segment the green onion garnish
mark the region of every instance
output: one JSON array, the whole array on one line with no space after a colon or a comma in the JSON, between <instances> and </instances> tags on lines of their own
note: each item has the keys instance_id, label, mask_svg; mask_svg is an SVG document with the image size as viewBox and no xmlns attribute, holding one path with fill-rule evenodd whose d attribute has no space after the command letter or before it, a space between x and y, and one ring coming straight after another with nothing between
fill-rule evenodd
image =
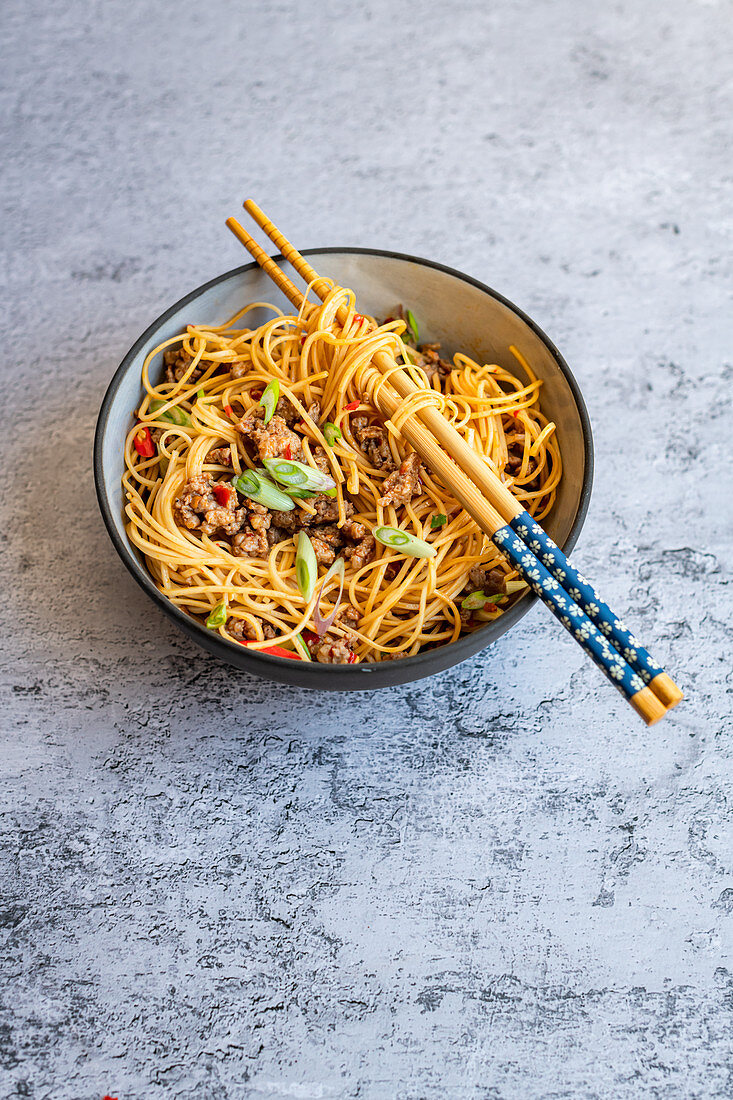
<instances>
[{"instance_id":1,"label":"green onion garnish","mask_svg":"<svg viewBox=\"0 0 733 1100\"><path fill-rule=\"evenodd\" d=\"M398 528L387 526L382 526L374 529L373 533L376 539L385 546L398 550L406 555L421 558L430 558L436 556L437 552L435 547L423 540L412 536L408 533Z\"/></svg>"},{"instance_id":2,"label":"green onion garnish","mask_svg":"<svg viewBox=\"0 0 733 1100\"><path fill-rule=\"evenodd\" d=\"M416 345L418 341L418 328L416 320L411 310L408 309L406 313L406 318L408 330L412 335Z\"/></svg>"},{"instance_id":3,"label":"green onion garnish","mask_svg":"<svg viewBox=\"0 0 733 1100\"><path fill-rule=\"evenodd\" d=\"M301 634L296 634L293 639L295 647L303 660L310 662L312 659L309 649Z\"/></svg>"},{"instance_id":4,"label":"green onion garnish","mask_svg":"<svg viewBox=\"0 0 733 1100\"><path fill-rule=\"evenodd\" d=\"M211 629L216 629L224 625L227 619L227 604L225 599L217 603L209 615L206 620L206 626Z\"/></svg>"},{"instance_id":5,"label":"green onion garnish","mask_svg":"<svg viewBox=\"0 0 733 1100\"><path fill-rule=\"evenodd\" d=\"M189 414L174 404L173 406L160 414L157 418L179 426L191 426L191 420ZM150 404L151 411L156 412L166 404L165 400L153 399Z\"/></svg>"},{"instance_id":6,"label":"green onion garnish","mask_svg":"<svg viewBox=\"0 0 733 1100\"><path fill-rule=\"evenodd\" d=\"M442 527L447 521L447 516L444 514L437 514L431 517L431 529L436 529Z\"/></svg>"},{"instance_id":7,"label":"green onion garnish","mask_svg":"<svg viewBox=\"0 0 733 1100\"><path fill-rule=\"evenodd\" d=\"M199 388L197 391L197 398L200 402L201 401L203 400L205 396L205 392L203 388Z\"/></svg>"},{"instance_id":8,"label":"green onion garnish","mask_svg":"<svg viewBox=\"0 0 733 1100\"><path fill-rule=\"evenodd\" d=\"M318 492L324 492L335 489L336 482L329 476L314 468L294 460L290 460L282 458L265 458L264 465L274 479L289 488L308 489Z\"/></svg>"},{"instance_id":9,"label":"green onion garnish","mask_svg":"<svg viewBox=\"0 0 733 1100\"><path fill-rule=\"evenodd\" d=\"M495 604L501 598L501 594L487 595L482 591L477 591L464 598L461 604L461 608L465 610L476 610L483 609L487 603Z\"/></svg>"},{"instance_id":10,"label":"green onion garnish","mask_svg":"<svg viewBox=\"0 0 733 1100\"><path fill-rule=\"evenodd\" d=\"M267 384L258 403L263 407L265 414L263 421L264 426L268 424L274 413L279 397L280 387L277 379L274 379Z\"/></svg>"},{"instance_id":11,"label":"green onion garnish","mask_svg":"<svg viewBox=\"0 0 733 1100\"><path fill-rule=\"evenodd\" d=\"M288 511L293 509L295 505L292 499L266 478L252 470L246 470L232 481L234 488L247 497L267 508L279 511Z\"/></svg>"},{"instance_id":12,"label":"green onion garnish","mask_svg":"<svg viewBox=\"0 0 733 1100\"><path fill-rule=\"evenodd\" d=\"M331 447L333 447L336 441L342 438L342 433L339 427L331 422L327 422L324 426L323 433L327 443Z\"/></svg>"},{"instance_id":13,"label":"green onion garnish","mask_svg":"<svg viewBox=\"0 0 733 1100\"><path fill-rule=\"evenodd\" d=\"M306 601L310 600L313 593L318 576L318 565L315 553L310 539L305 531L301 531L298 536L297 551L295 566L297 584L300 591Z\"/></svg>"},{"instance_id":14,"label":"green onion garnish","mask_svg":"<svg viewBox=\"0 0 733 1100\"><path fill-rule=\"evenodd\" d=\"M315 490L289 487L285 487L284 490L289 496L295 499L310 499L318 492ZM268 485L274 485L268 476L268 471L263 468L256 468L255 473L265 480ZM322 491L322 495L332 498L336 497L337 493L335 488Z\"/></svg>"},{"instance_id":15,"label":"green onion garnish","mask_svg":"<svg viewBox=\"0 0 733 1100\"><path fill-rule=\"evenodd\" d=\"M509 580L505 581L505 591L507 595L511 595L528 588L526 582L518 579L514 580Z\"/></svg>"}]
</instances>

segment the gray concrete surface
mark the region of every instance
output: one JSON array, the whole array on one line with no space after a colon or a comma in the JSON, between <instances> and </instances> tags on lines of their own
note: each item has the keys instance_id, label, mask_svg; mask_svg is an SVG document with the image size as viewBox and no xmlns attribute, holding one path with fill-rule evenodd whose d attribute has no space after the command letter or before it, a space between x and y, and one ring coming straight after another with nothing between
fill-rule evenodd
<instances>
[{"instance_id":1,"label":"gray concrete surface","mask_svg":"<svg viewBox=\"0 0 733 1100\"><path fill-rule=\"evenodd\" d=\"M579 0L330 4L182 2L7 2L3 38L3 244L2 619L2 979L0 1095L39 1098L457 1098L700 1098L733 1096L730 549L731 243L731 3L587 4ZM681 680L689 698L667 721L647 731L539 608L491 651L432 681L372 696L316 697L242 676L201 654L149 605L118 563L97 515L90 465L94 416L114 367L137 335L170 301L242 259L222 221L253 192L301 243L388 246L450 263L492 284L529 310L565 352L587 396L598 450L595 495L576 558Z\"/></svg>"}]
</instances>

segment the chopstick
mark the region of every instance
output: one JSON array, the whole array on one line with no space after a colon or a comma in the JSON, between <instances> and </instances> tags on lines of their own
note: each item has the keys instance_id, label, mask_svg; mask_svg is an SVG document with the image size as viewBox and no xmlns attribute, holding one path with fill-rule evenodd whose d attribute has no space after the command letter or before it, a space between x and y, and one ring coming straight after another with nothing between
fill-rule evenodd
<instances>
[{"instance_id":1,"label":"chopstick","mask_svg":"<svg viewBox=\"0 0 733 1100\"><path fill-rule=\"evenodd\" d=\"M681 702L684 694L603 600L595 589L575 567L496 475L436 408L428 406L420 409L417 414L463 469L513 530L538 557L602 632L668 710ZM245 209L307 283L311 284L319 298L325 298L332 284L319 275L252 199L243 204ZM404 399L420 389L405 371L394 371L394 360L384 353L378 353L373 360L381 370L391 370L390 381ZM345 309L338 320L345 320Z\"/></svg>"},{"instance_id":2,"label":"chopstick","mask_svg":"<svg viewBox=\"0 0 733 1100\"><path fill-rule=\"evenodd\" d=\"M416 416L408 420L400 431L431 468L439 475L480 527L510 560L517 571L628 700L648 725L658 721L667 709L624 658L615 650L598 628L533 553L458 465L447 455ZM324 298L332 288L332 283L320 277L250 199L244 206L251 213L256 210L258 222L299 274ZM304 296L275 263L235 219L229 218L227 225L298 310L303 306ZM377 400L390 417L401 403L383 386ZM403 372L394 372L395 361L384 353L377 353L373 359L380 371L392 370L390 380ZM342 309L336 313L342 323L346 318L346 311Z\"/></svg>"}]
</instances>

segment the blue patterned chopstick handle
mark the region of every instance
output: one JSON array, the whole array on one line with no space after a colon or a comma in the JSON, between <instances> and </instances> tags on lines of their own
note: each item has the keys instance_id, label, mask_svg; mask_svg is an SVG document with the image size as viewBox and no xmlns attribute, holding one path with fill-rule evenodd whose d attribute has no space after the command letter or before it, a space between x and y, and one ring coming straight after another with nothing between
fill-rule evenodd
<instances>
[{"instance_id":1,"label":"blue patterned chopstick handle","mask_svg":"<svg viewBox=\"0 0 733 1100\"><path fill-rule=\"evenodd\" d=\"M663 671L619 618L615 615L585 578L575 569L560 549L528 512L524 511L510 522L510 526L604 635L609 639L617 650L646 684Z\"/></svg>"},{"instance_id":2,"label":"blue patterned chopstick handle","mask_svg":"<svg viewBox=\"0 0 733 1100\"><path fill-rule=\"evenodd\" d=\"M492 536L493 541L512 563L519 573L616 687L629 699L645 687L642 679L619 654L571 596L564 590L559 582L534 555L508 524L498 529Z\"/></svg>"}]
</instances>

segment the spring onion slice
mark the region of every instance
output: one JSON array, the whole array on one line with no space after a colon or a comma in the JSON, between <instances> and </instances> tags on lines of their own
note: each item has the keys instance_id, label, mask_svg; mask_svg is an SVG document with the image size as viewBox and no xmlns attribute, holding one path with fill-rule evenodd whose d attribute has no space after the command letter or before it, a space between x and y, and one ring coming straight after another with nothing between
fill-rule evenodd
<instances>
[{"instance_id":1,"label":"spring onion slice","mask_svg":"<svg viewBox=\"0 0 733 1100\"><path fill-rule=\"evenodd\" d=\"M181 426L191 426L191 420L189 414L179 407L174 405L170 408L158 416L158 419ZM159 399L153 399L150 404L150 409L154 412L163 407L166 402Z\"/></svg>"},{"instance_id":2,"label":"spring onion slice","mask_svg":"<svg viewBox=\"0 0 733 1100\"><path fill-rule=\"evenodd\" d=\"M279 458L264 458L264 464L269 474L281 484L289 488L310 489L316 492L322 492L335 489L336 483L331 477L314 468L294 460Z\"/></svg>"},{"instance_id":3,"label":"spring onion slice","mask_svg":"<svg viewBox=\"0 0 733 1100\"><path fill-rule=\"evenodd\" d=\"M298 489L290 487L285 487L284 490L289 496L295 499L311 499L317 494L317 490L305 489ZM263 468L256 468L255 472L263 478L269 484L273 484L268 476L268 472ZM335 488L324 490L321 495L324 495L330 498L335 498L337 494Z\"/></svg>"},{"instance_id":4,"label":"spring onion slice","mask_svg":"<svg viewBox=\"0 0 733 1100\"><path fill-rule=\"evenodd\" d=\"M316 632L321 638L333 623L339 610L344 587L345 565L343 558L338 558L327 572L320 587L313 614L313 621ZM320 614L320 605L326 585L332 576L337 574L340 579L340 585L333 612L325 620Z\"/></svg>"},{"instance_id":5,"label":"spring onion slice","mask_svg":"<svg viewBox=\"0 0 733 1100\"><path fill-rule=\"evenodd\" d=\"M324 436L329 447L333 447L336 441L342 439L342 433L340 428L336 425L328 421L324 426L323 431Z\"/></svg>"},{"instance_id":6,"label":"spring onion slice","mask_svg":"<svg viewBox=\"0 0 733 1100\"><path fill-rule=\"evenodd\" d=\"M258 403L263 407L265 413L263 421L264 426L268 424L274 413L279 397L280 389L278 379L274 379L267 384Z\"/></svg>"},{"instance_id":7,"label":"spring onion slice","mask_svg":"<svg viewBox=\"0 0 733 1100\"><path fill-rule=\"evenodd\" d=\"M226 600L221 600L212 610L206 620L206 626L211 629L217 629L225 624L227 619L227 604Z\"/></svg>"},{"instance_id":8,"label":"spring onion slice","mask_svg":"<svg viewBox=\"0 0 733 1100\"><path fill-rule=\"evenodd\" d=\"M299 589L305 600L309 601L313 593L318 576L318 562L310 539L306 531L301 531L298 536L297 551L295 565L296 578Z\"/></svg>"},{"instance_id":9,"label":"spring onion slice","mask_svg":"<svg viewBox=\"0 0 733 1100\"><path fill-rule=\"evenodd\" d=\"M412 311L408 309L406 312L406 320L408 329L413 337L416 345L418 341L418 328L416 320Z\"/></svg>"},{"instance_id":10,"label":"spring onion slice","mask_svg":"<svg viewBox=\"0 0 733 1100\"><path fill-rule=\"evenodd\" d=\"M502 598L501 594L487 595L482 591L478 591L472 593L461 602L461 608L465 610L476 610L483 609L487 603L496 604L497 601Z\"/></svg>"},{"instance_id":11,"label":"spring onion slice","mask_svg":"<svg viewBox=\"0 0 733 1100\"><path fill-rule=\"evenodd\" d=\"M509 580L505 581L505 591L507 595L511 595L529 588L525 581L518 580Z\"/></svg>"},{"instance_id":12,"label":"spring onion slice","mask_svg":"<svg viewBox=\"0 0 733 1100\"><path fill-rule=\"evenodd\" d=\"M270 481L253 470L247 470L232 480L232 484L237 491L254 501L270 509L281 511L291 511L295 506L293 500Z\"/></svg>"},{"instance_id":13,"label":"spring onion slice","mask_svg":"<svg viewBox=\"0 0 733 1100\"><path fill-rule=\"evenodd\" d=\"M300 655L302 660L310 662L313 660L307 645L300 633L293 636L293 641L296 649Z\"/></svg>"},{"instance_id":14,"label":"spring onion slice","mask_svg":"<svg viewBox=\"0 0 733 1100\"><path fill-rule=\"evenodd\" d=\"M382 526L374 529L373 534L378 541L387 547L398 550L406 555L421 558L430 558L436 556L437 552L436 548L424 540L417 538L398 528L387 526Z\"/></svg>"}]
</instances>

